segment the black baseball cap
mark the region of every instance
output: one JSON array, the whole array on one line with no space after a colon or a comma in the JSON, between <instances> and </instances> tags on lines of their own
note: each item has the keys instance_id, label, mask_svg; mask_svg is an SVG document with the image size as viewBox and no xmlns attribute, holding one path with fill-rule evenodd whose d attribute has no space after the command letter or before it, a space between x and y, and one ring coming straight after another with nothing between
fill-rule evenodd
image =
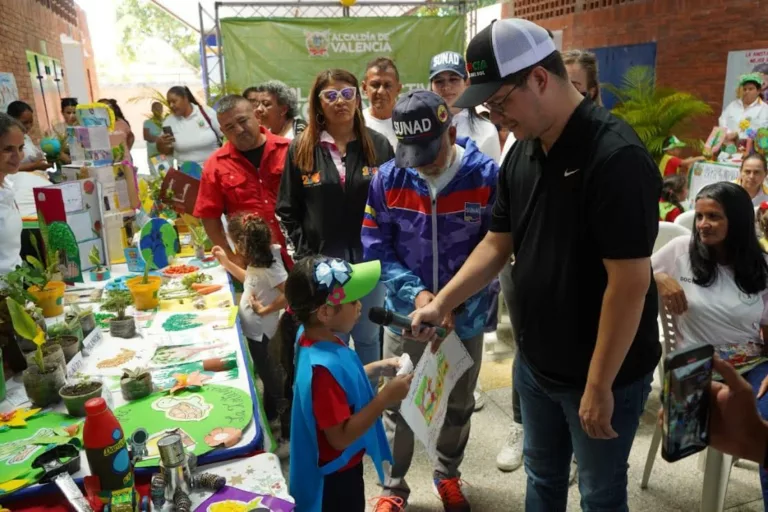
<instances>
[{"instance_id":1,"label":"black baseball cap","mask_svg":"<svg viewBox=\"0 0 768 512\"><path fill-rule=\"evenodd\" d=\"M430 63L429 80L432 81L440 72L449 71L459 75L462 79L466 80L468 76L466 67L466 63L463 56L457 52L449 51L445 51L432 57Z\"/></svg>"},{"instance_id":2,"label":"black baseball cap","mask_svg":"<svg viewBox=\"0 0 768 512\"><path fill-rule=\"evenodd\" d=\"M417 90L408 93L400 98L394 108L392 116L393 128L398 141L395 157L395 162L398 167L420 167L433 163L437 157L440 149L442 135L451 125L451 116L448 106L440 96L430 91L422 90Z\"/></svg>"},{"instance_id":3,"label":"black baseball cap","mask_svg":"<svg viewBox=\"0 0 768 512\"><path fill-rule=\"evenodd\" d=\"M453 107L464 108L474 107L484 102L503 86L507 77L539 62L556 51L556 46L546 29L530 21L516 18L510 18L495 21L476 35L469 43L466 53L467 69L471 84L455 102Z\"/></svg>"}]
</instances>

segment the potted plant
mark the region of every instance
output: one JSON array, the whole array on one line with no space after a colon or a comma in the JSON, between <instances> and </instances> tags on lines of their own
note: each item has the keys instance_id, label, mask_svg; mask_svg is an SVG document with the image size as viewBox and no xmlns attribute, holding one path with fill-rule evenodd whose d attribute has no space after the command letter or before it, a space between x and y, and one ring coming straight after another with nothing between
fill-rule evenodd
<instances>
[{"instance_id":1,"label":"potted plant","mask_svg":"<svg viewBox=\"0 0 768 512\"><path fill-rule=\"evenodd\" d=\"M70 311L65 315L64 320L52 325L48 328L48 338L51 339L61 336L75 336L80 343L84 338L84 332L78 316Z\"/></svg>"},{"instance_id":2,"label":"potted plant","mask_svg":"<svg viewBox=\"0 0 768 512\"><path fill-rule=\"evenodd\" d=\"M52 344L59 345L63 351L65 362L69 362L80 350L80 343L82 340L82 329L76 317L72 322L60 322L49 327L48 332L50 343L45 346ZM75 333L79 332L79 336Z\"/></svg>"},{"instance_id":3,"label":"potted plant","mask_svg":"<svg viewBox=\"0 0 768 512\"><path fill-rule=\"evenodd\" d=\"M45 342L45 334L20 304L11 298L6 298L13 325L16 332L25 338L32 339L37 347L32 362L22 374L23 385L28 396L34 405L38 407L45 407L52 404L58 403L61 399L58 392L65 383L64 367L59 364L47 362L44 355L43 346Z\"/></svg>"},{"instance_id":4,"label":"potted plant","mask_svg":"<svg viewBox=\"0 0 768 512\"><path fill-rule=\"evenodd\" d=\"M152 393L153 389L153 383L149 371L145 368L137 368L133 370L125 369L120 381L121 392L124 400L128 401L140 399Z\"/></svg>"},{"instance_id":5,"label":"potted plant","mask_svg":"<svg viewBox=\"0 0 768 512\"><path fill-rule=\"evenodd\" d=\"M76 304L71 305L71 313L77 316L83 332L83 336L86 337L96 328L96 322L92 307L81 308Z\"/></svg>"},{"instance_id":6,"label":"potted plant","mask_svg":"<svg viewBox=\"0 0 768 512\"><path fill-rule=\"evenodd\" d=\"M58 392L63 401L69 415L76 417L85 417L85 403L90 399L102 396L103 385L101 381L97 380L91 380L86 377L82 380L64 385Z\"/></svg>"},{"instance_id":7,"label":"potted plant","mask_svg":"<svg viewBox=\"0 0 768 512\"><path fill-rule=\"evenodd\" d=\"M95 266L90 272L90 277L92 281L102 281L110 279L110 270L102 265L100 252L97 246L94 245L88 255L89 262Z\"/></svg>"},{"instance_id":8,"label":"potted plant","mask_svg":"<svg viewBox=\"0 0 768 512\"><path fill-rule=\"evenodd\" d=\"M34 285L28 288L28 292L35 297L38 305L42 308L43 314L46 318L55 317L63 314L63 298L66 286L64 282L53 280L53 275L59 272L58 267L58 250L49 255L48 264L44 264L41 260L31 255L27 255L27 262L31 268L28 274L28 281Z\"/></svg>"},{"instance_id":9,"label":"potted plant","mask_svg":"<svg viewBox=\"0 0 768 512\"><path fill-rule=\"evenodd\" d=\"M159 302L158 293L162 283L162 278L158 276L149 276L150 265L146 265L143 276L138 276L127 280L126 285L133 297L135 307L139 310L150 310L156 308Z\"/></svg>"},{"instance_id":10,"label":"potted plant","mask_svg":"<svg viewBox=\"0 0 768 512\"><path fill-rule=\"evenodd\" d=\"M116 313L117 317L110 320L110 335L123 338L133 338L136 334L135 317L125 315L127 307L133 304L133 298L130 292L125 290L108 290L105 301L101 305L101 311L108 311Z\"/></svg>"},{"instance_id":11,"label":"potted plant","mask_svg":"<svg viewBox=\"0 0 768 512\"><path fill-rule=\"evenodd\" d=\"M209 242L205 229L201 226L190 225L189 229L196 258L201 261L205 259L205 255L206 247Z\"/></svg>"}]
</instances>

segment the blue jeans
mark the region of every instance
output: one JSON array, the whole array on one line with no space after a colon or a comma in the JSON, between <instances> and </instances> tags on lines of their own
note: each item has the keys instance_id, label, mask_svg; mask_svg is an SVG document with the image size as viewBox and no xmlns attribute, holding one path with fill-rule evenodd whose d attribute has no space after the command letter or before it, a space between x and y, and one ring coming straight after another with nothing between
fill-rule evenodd
<instances>
[{"instance_id":1,"label":"blue jeans","mask_svg":"<svg viewBox=\"0 0 768 512\"><path fill-rule=\"evenodd\" d=\"M350 334L354 342L356 353L364 366L370 363L381 359L381 343L380 332L381 326L375 324L368 319L368 312L373 307L384 307L386 287L380 282L375 289L361 300L362 305L361 316L358 322L349 334L339 334L339 336L345 343L349 344Z\"/></svg>"},{"instance_id":2,"label":"blue jeans","mask_svg":"<svg viewBox=\"0 0 768 512\"><path fill-rule=\"evenodd\" d=\"M764 362L743 375L751 384L756 395L759 390L762 382L768 375L768 362ZM765 510L768 510L768 473L761 465L759 471ZM763 419L768 419L768 393L757 400L758 409Z\"/></svg>"},{"instance_id":3,"label":"blue jeans","mask_svg":"<svg viewBox=\"0 0 768 512\"><path fill-rule=\"evenodd\" d=\"M651 389L652 373L623 387L614 389L614 411L611 424L620 437L610 440L591 439L582 428L578 414L583 389L573 387L554 387L539 381L522 357L518 356L514 374L514 388L520 394L524 432L524 458L527 477L526 512L562 512L566 511L570 461L574 452L579 466L579 488L581 495L581 507L584 512L627 512L627 461L645 403Z\"/></svg>"}]
</instances>

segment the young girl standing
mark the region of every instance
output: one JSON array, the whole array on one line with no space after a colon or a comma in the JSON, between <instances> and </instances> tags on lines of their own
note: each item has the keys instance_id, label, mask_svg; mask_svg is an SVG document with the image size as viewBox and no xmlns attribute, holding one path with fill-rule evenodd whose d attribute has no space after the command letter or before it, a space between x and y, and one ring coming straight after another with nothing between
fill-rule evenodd
<instances>
[{"instance_id":1,"label":"young girl standing","mask_svg":"<svg viewBox=\"0 0 768 512\"><path fill-rule=\"evenodd\" d=\"M264 408L268 421L273 422L279 418L281 426L281 440L286 447L290 432L290 422L289 403L283 396L282 373L278 362L270 360L268 348L270 339L274 338L278 326L280 310L286 306L284 291L287 274L281 258L281 247L277 244L272 244L272 233L268 224L256 214L246 214L233 217L228 223L237 227L235 241L237 253L243 255L248 264L245 270L230 260L223 249L217 246L212 249L212 253L229 273L244 284L244 289L239 306L239 314L242 330L247 339L250 353L264 386Z\"/></svg>"},{"instance_id":2,"label":"young girl standing","mask_svg":"<svg viewBox=\"0 0 768 512\"><path fill-rule=\"evenodd\" d=\"M284 324L298 321L298 338L296 342L294 391L292 410L291 457L289 486L298 510L305 512L362 512L366 509L362 458L366 454L371 457L383 482L382 461L392 459L380 416L387 407L400 401L407 395L412 375L392 377L386 386L375 396L368 378L394 374L399 366L398 358L376 361L363 367L357 355L334 333L349 333L358 321L361 310L360 300L373 290L379 281L381 269L379 260L353 265L339 259L320 257L308 257L296 263L285 284L285 294L292 311L281 319L284 334L290 329ZM292 337L283 337L284 355L293 349Z\"/></svg>"}]
</instances>

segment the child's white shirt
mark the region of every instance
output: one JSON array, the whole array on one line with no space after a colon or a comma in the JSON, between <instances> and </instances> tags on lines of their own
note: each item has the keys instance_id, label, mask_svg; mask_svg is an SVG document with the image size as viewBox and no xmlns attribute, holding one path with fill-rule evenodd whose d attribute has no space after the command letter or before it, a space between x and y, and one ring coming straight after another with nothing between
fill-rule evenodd
<instances>
[{"instance_id":1,"label":"child's white shirt","mask_svg":"<svg viewBox=\"0 0 768 512\"><path fill-rule=\"evenodd\" d=\"M249 298L252 294L266 307L276 300L282 294L276 287L285 282L287 278L287 272L282 261L280 245L273 245L271 249L274 259L271 266L267 268L259 268L249 265L246 270L244 288L239 307L239 312L243 333L247 338L257 341L262 341L263 334L270 338L275 336L279 320L279 310L264 316L257 315L250 306Z\"/></svg>"}]
</instances>

